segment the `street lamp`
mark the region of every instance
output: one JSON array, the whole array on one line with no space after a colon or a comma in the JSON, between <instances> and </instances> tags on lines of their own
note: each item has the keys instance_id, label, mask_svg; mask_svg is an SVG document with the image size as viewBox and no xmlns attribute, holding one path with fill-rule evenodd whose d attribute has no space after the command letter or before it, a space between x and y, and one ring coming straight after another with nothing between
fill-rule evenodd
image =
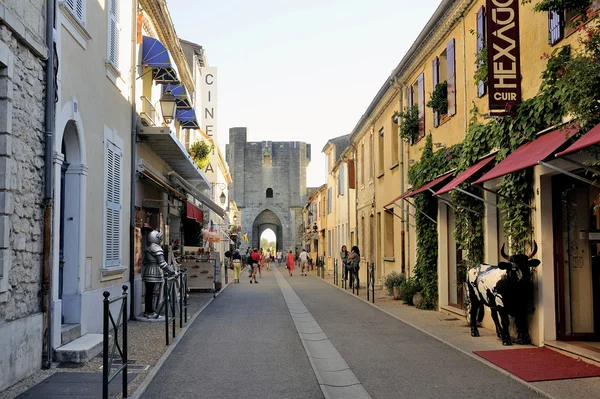
<instances>
[{"instance_id":1,"label":"street lamp","mask_svg":"<svg viewBox=\"0 0 600 399\"><path fill-rule=\"evenodd\" d=\"M222 192L219 198L220 198L220 201L221 205L225 205L226 201L226 197L224 193L225 192Z\"/></svg>"},{"instance_id":2,"label":"street lamp","mask_svg":"<svg viewBox=\"0 0 600 399\"><path fill-rule=\"evenodd\" d=\"M176 106L176 97L172 94L171 90L166 90L163 94L159 101L160 103L161 111L163 118L168 125L173 119L175 114Z\"/></svg>"}]
</instances>

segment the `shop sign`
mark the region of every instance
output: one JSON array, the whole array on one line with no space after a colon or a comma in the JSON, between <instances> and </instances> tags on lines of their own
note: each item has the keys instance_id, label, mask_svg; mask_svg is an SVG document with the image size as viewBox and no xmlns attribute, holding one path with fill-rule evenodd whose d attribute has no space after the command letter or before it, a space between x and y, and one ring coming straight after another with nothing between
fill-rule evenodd
<instances>
[{"instance_id":1,"label":"shop sign","mask_svg":"<svg viewBox=\"0 0 600 399\"><path fill-rule=\"evenodd\" d=\"M486 0L487 22L488 72L489 100L489 111L496 116L509 113L512 107L521 102L520 72L519 20L519 0Z\"/></svg>"},{"instance_id":2,"label":"shop sign","mask_svg":"<svg viewBox=\"0 0 600 399\"><path fill-rule=\"evenodd\" d=\"M209 136L213 136L217 134L217 67L201 67L202 81L202 130Z\"/></svg>"}]
</instances>

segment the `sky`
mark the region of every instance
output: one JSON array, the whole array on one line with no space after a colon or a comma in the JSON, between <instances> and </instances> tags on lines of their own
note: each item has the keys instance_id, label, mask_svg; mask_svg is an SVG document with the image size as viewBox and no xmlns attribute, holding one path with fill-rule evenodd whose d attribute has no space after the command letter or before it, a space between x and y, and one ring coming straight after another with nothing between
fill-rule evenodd
<instances>
[{"instance_id":1,"label":"sky","mask_svg":"<svg viewBox=\"0 0 600 399\"><path fill-rule=\"evenodd\" d=\"M223 147L228 141L229 127L248 127L248 141L302 141L312 144L311 161L307 171L307 187L316 187L326 183L327 172L323 148L329 139L350 133L392 71L400 62L439 4L439 0L410 1L406 0L306 0L300 1L278 0L226 0L214 1L166 0L179 38L203 45L210 65L218 68L218 140Z\"/></svg>"}]
</instances>

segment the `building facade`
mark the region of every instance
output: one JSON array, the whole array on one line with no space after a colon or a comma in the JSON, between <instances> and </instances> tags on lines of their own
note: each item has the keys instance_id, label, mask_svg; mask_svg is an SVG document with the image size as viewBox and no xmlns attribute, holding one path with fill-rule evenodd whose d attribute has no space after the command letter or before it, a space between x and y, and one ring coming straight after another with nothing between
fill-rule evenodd
<instances>
[{"instance_id":1,"label":"building facade","mask_svg":"<svg viewBox=\"0 0 600 399\"><path fill-rule=\"evenodd\" d=\"M0 2L0 104L0 232L0 337L0 361L3 370L0 374L0 391L28 376L41 367L44 326L41 302L39 294L42 288L42 276L44 180L45 82L44 69L49 47L46 43L46 7L43 1L4 0Z\"/></svg>"}]
</instances>

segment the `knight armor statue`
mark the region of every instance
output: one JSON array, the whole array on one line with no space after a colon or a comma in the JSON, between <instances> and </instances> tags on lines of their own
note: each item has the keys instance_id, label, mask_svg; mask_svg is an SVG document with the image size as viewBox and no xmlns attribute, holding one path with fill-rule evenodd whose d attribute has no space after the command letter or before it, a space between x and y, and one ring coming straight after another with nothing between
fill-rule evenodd
<instances>
[{"instance_id":1,"label":"knight armor statue","mask_svg":"<svg viewBox=\"0 0 600 399\"><path fill-rule=\"evenodd\" d=\"M143 262L142 279L145 285L146 290L145 299L145 310L144 315L147 317L157 317L154 309L155 299L160 295L160 283L163 283L163 274L175 274L174 270L167 263L164 258L164 252L160 245L163 236L161 232L155 230L150 232L147 239L148 245L144 252Z\"/></svg>"}]
</instances>

